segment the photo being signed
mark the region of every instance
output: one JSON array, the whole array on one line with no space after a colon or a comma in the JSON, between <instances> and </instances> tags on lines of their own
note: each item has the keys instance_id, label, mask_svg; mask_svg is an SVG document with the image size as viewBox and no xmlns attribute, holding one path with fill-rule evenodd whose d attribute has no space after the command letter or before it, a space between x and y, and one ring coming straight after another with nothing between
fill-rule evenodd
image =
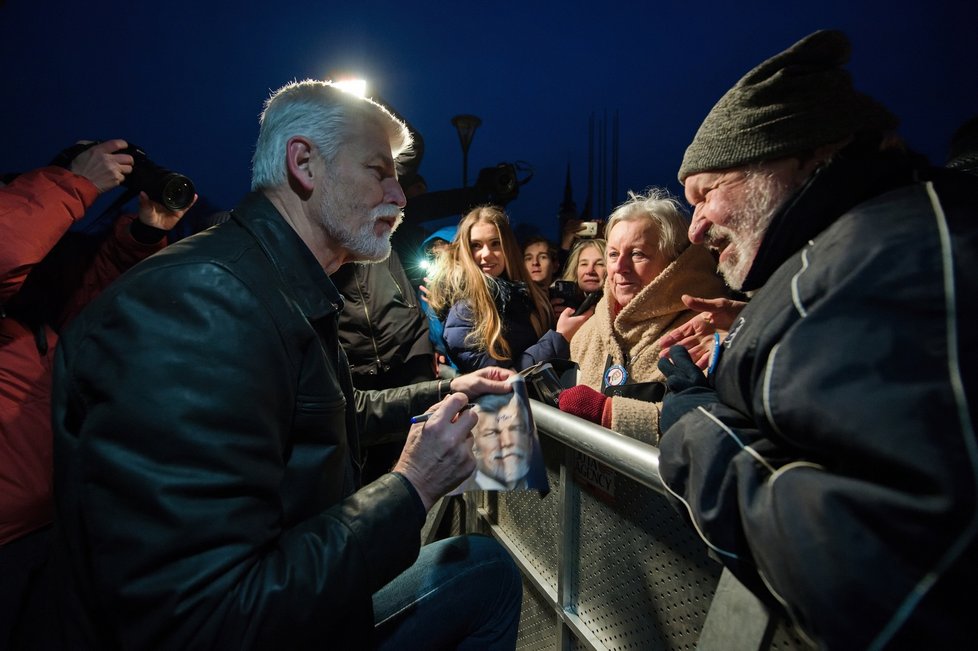
<instances>
[{"instance_id":1,"label":"photo being signed","mask_svg":"<svg viewBox=\"0 0 978 651\"><path fill-rule=\"evenodd\" d=\"M549 491L549 487L538 438L529 403L525 381L518 374L510 379L513 389L511 393L485 395L477 399L475 409L479 419L472 431L473 441L473 452L476 462L476 472L457 488L454 493L475 490L509 491L514 490L539 490L544 494Z\"/></svg>"}]
</instances>

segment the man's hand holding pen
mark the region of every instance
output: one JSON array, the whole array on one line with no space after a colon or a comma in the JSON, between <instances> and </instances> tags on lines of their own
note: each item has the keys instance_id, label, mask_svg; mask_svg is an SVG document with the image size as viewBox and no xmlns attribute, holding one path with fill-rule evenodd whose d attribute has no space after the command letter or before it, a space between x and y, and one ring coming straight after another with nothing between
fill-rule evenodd
<instances>
[{"instance_id":1,"label":"man's hand holding pen","mask_svg":"<svg viewBox=\"0 0 978 651\"><path fill-rule=\"evenodd\" d=\"M456 487L474 471L475 463L471 447L471 431L479 419L471 407L473 398L489 393L507 393L512 389L505 379L514 374L512 370L490 367L451 379L451 393L425 414L414 418L422 419L411 427L401 455L393 470L402 474L414 485L427 511L441 497Z\"/></svg>"}]
</instances>

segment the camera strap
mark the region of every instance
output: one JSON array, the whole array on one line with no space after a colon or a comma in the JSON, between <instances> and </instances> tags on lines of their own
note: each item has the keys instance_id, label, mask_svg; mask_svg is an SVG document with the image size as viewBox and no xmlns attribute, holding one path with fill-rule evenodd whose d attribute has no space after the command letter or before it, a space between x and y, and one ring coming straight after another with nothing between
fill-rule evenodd
<instances>
[{"instance_id":1,"label":"camera strap","mask_svg":"<svg viewBox=\"0 0 978 651\"><path fill-rule=\"evenodd\" d=\"M84 228L85 232L92 233L101 231L100 227L106 220L113 222L121 213L124 206L135 197L138 196L138 190L134 190L129 188L124 188L123 192L104 210Z\"/></svg>"}]
</instances>

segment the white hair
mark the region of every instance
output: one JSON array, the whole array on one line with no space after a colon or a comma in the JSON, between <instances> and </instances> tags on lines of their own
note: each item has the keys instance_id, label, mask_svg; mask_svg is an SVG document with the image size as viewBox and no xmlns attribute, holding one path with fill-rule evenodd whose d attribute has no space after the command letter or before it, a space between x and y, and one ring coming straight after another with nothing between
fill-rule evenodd
<instances>
[{"instance_id":1,"label":"white hair","mask_svg":"<svg viewBox=\"0 0 978 651\"><path fill-rule=\"evenodd\" d=\"M660 252L670 262L676 259L690 244L688 237L689 218L688 213L682 203L663 188L651 187L643 193L628 192L628 199L620 205L611 213L605 229L605 238L609 237L613 228L617 223L644 220L648 221L656 227L659 233L658 242Z\"/></svg>"},{"instance_id":2,"label":"white hair","mask_svg":"<svg viewBox=\"0 0 978 651\"><path fill-rule=\"evenodd\" d=\"M252 163L252 191L286 184L286 146L289 139L298 135L305 136L313 142L326 162L330 163L346 140L355 135L365 122L372 122L383 128L388 135L394 160L411 149L412 137L406 125L383 106L372 99L359 97L343 90L328 81L307 80L299 82L291 82L271 94L260 117L260 130Z\"/></svg>"}]
</instances>

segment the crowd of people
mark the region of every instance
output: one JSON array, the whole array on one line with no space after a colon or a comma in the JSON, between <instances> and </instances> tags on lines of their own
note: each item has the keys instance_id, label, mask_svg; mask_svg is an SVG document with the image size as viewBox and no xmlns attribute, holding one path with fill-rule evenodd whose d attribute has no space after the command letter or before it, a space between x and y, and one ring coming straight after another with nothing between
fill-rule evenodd
<instances>
[{"instance_id":1,"label":"crowd of people","mask_svg":"<svg viewBox=\"0 0 978 651\"><path fill-rule=\"evenodd\" d=\"M824 648L964 648L978 637L962 596L978 577L978 447L973 420L978 344L966 334L978 314L978 216L974 149L954 152L953 164L935 167L901 143L891 111L856 89L847 70L849 42L841 32L819 30L748 71L709 111L678 166L687 204L658 186L631 193L601 224L562 233L560 247L540 236L518 243L503 205L475 204L455 224L420 239L428 267L418 288L390 244L408 202L403 161L416 135L390 107L319 81L291 82L271 95L261 115L249 194L205 233L166 243L183 214L141 193L137 213L120 216L104 238L79 245L69 231L100 194L123 184L135 165L124 139L85 144L61 164L24 173L0 188L0 576L0 648L254 648L277 647L513 649L516 643L523 587L515 563L492 537L464 534L421 546L421 530L435 502L459 490L528 488L529 459L541 457L536 439L518 439L532 418L511 388L516 374L542 362L564 363L577 371L556 402L562 411L660 447L660 476L676 506L723 564L769 607L785 614L812 643Z\"/></svg>"}]
</instances>

